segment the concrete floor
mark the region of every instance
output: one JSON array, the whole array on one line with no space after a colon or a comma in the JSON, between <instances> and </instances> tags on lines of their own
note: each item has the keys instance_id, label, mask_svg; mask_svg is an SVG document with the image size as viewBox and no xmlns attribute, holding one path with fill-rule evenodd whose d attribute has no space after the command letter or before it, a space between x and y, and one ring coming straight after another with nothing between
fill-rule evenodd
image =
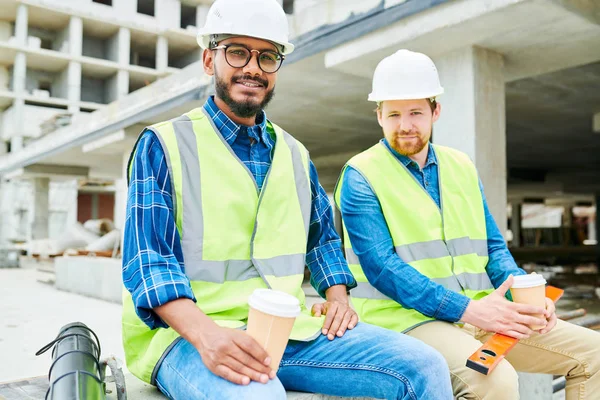
<instances>
[{"instance_id":1,"label":"concrete floor","mask_svg":"<svg viewBox=\"0 0 600 400\"><path fill-rule=\"evenodd\" d=\"M77 321L83 322L97 334L101 343L103 357L112 354L124 361L121 333L121 305L58 290L49 284L37 282L35 269L0 269L0 280L1 284L0 297L0 360L10 360L10 362L0 362L0 383L34 377L47 374L51 363L50 351L38 357L34 354L42 347L56 337L60 328L69 323ZM311 297L317 294L309 285L306 289L308 295L307 304L311 307L319 298Z\"/></svg>"},{"instance_id":2,"label":"concrete floor","mask_svg":"<svg viewBox=\"0 0 600 400\"><path fill-rule=\"evenodd\" d=\"M75 321L83 322L97 334L100 339L103 357L112 354L121 359L124 359L121 341L121 309L119 305L56 290L53 286L41 283L36 281L36 271L31 269L0 269L0 360L0 383L14 380L43 375L47 375L51 362L50 351L36 358L35 353L46 344L53 340L62 326Z\"/></svg>"}]
</instances>

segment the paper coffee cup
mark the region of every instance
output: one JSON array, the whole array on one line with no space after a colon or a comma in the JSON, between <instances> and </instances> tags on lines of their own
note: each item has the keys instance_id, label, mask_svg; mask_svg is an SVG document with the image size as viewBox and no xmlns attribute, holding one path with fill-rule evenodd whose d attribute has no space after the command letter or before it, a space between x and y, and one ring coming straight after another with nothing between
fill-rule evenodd
<instances>
[{"instance_id":1,"label":"paper coffee cup","mask_svg":"<svg viewBox=\"0 0 600 400\"><path fill-rule=\"evenodd\" d=\"M545 308L545 289L546 281L541 274L534 273L527 275L519 275L513 277L514 281L510 290L512 297L515 302L533 305ZM533 330L538 330L543 328L544 326L533 325L529 327ZM539 314L533 316L538 318L545 319L544 315Z\"/></svg>"},{"instance_id":2,"label":"paper coffee cup","mask_svg":"<svg viewBox=\"0 0 600 400\"><path fill-rule=\"evenodd\" d=\"M301 309L297 298L284 292L267 289L256 289L249 298L248 302L250 307L247 328L247 333L257 341L267 352L271 358L271 367L276 373L288 342L290 334L296 318L300 313Z\"/></svg>"}]
</instances>

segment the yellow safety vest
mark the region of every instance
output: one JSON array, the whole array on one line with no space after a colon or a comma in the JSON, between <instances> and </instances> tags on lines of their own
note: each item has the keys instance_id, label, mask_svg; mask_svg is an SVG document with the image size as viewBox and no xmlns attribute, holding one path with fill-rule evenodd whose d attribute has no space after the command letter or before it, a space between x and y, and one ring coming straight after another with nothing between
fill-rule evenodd
<instances>
[{"instance_id":1,"label":"yellow safety vest","mask_svg":"<svg viewBox=\"0 0 600 400\"><path fill-rule=\"evenodd\" d=\"M300 300L302 313L295 322L291 338L297 340L310 340L318 336L322 327L322 318L313 317L304 305L305 297L302 287L311 209L311 199L308 152L303 145L276 125L269 123L269 130L276 138L272 164L260 194L253 176L218 132L211 119L200 107L178 118L149 127L159 139L165 154L171 179L175 221L180 235L186 274L189 278L199 308L220 326L244 329L248 315L248 298L255 289L268 287L289 293ZM173 329L150 329L136 314L131 294L124 288L122 325L125 356L128 369L145 382L153 383L161 360L180 337Z\"/></svg>"},{"instance_id":2,"label":"yellow safety vest","mask_svg":"<svg viewBox=\"0 0 600 400\"><path fill-rule=\"evenodd\" d=\"M336 186L335 200L339 209L343 177L347 166L352 166L364 176L378 198L398 256L425 276L449 289L475 299L483 298L494 289L485 269L488 261L487 238L483 204L476 167L464 153L443 146L433 145L438 162L442 210L407 169L382 142L352 158L345 166ZM362 321L397 331L404 332L434 319L414 309L405 308L379 291L369 283L356 255L353 251L345 225L343 225L346 258L358 284L351 292L352 302Z\"/></svg>"}]
</instances>

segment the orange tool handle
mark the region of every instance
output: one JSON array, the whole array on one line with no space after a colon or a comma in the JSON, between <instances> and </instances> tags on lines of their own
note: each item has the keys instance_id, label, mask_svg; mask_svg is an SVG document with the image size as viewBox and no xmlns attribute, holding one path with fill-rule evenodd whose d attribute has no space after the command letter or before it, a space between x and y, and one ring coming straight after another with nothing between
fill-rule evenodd
<instances>
[{"instance_id":1,"label":"orange tool handle","mask_svg":"<svg viewBox=\"0 0 600 400\"><path fill-rule=\"evenodd\" d=\"M496 333L489 339L474 353L467 360L466 366L485 375L489 375L512 348L518 343L518 339L501 334ZM551 286L546 286L546 297L556 302L562 297L564 290Z\"/></svg>"}]
</instances>

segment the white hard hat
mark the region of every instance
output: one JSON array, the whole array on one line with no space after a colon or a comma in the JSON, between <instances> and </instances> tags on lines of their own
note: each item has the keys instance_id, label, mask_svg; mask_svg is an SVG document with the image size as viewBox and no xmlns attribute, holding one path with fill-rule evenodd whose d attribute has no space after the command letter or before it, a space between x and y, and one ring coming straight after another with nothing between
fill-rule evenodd
<instances>
[{"instance_id":1,"label":"white hard hat","mask_svg":"<svg viewBox=\"0 0 600 400\"><path fill-rule=\"evenodd\" d=\"M437 68L431 59L427 55L404 49L402 49L380 61L375 70L372 85L372 91L369 95L368 100L378 102L389 100L430 99L445 93L440 83Z\"/></svg>"},{"instance_id":2,"label":"white hard hat","mask_svg":"<svg viewBox=\"0 0 600 400\"><path fill-rule=\"evenodd\" d=\"M216 0L209 9L205 25L198 30L197 41L200 46L205 49L210 48L210 43L213 35L240 36L246 36L266 40L279 45L283 54L289 54L293 52L295 46L289 42L288 20L280 4L275 0Z\"/></svg>"}]
</instances>

